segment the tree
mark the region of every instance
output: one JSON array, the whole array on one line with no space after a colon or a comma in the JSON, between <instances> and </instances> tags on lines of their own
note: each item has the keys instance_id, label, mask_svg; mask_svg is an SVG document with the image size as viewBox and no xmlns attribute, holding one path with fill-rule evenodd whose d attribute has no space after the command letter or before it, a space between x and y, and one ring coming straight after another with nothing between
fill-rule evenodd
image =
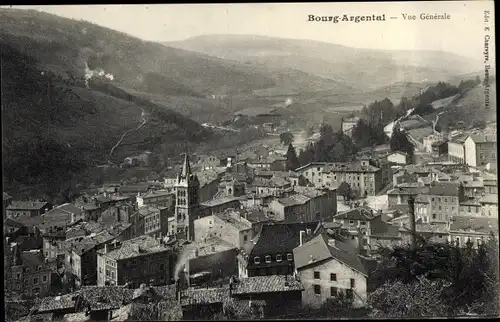
<instances>
[{"instance_id":1,"label":"tree","mask_svg":"<svg viewBox=\"0 0 500 322\"><path fill-rule=\"evenodd\" d=\"M301 166L307 165L308 164L314 161L314 148L312 144L309 144L307 148L306 149L302 149L299 154L299 162Z\"/></svg>"},{"instance_id":2,"label":"tree","mask_svg":"<svg viewBox=\"0 0 500 322\"><path fill-rule=\"evenodd\" d=\"M314 127L312 126L310 127L308 127L306 134L309 138L310 137L314 135Z\"/></svg>"},{"instance_id":3,"label":"tree","mask_svg":"<svg viewBox=\"0 0 500 322\"><path fill-rule=\"evenodd\" d=\"M290 143L286 154L287 162L287 170L294 170L300 166L300 163L294 148L292 144Z\"/></svg>"},{"instance_id":4,"label":"tree","mask_svg":"<svg viewBox=\"0 0 500 322\"><path fill-rule=\"evenodd\" d=\"M293 142L294 136L292 133L288 132L285 132L280 134L280 141L283 145L287 145Z\"/></svg>"},{"instance_id":5,"label":"tree","mask_svg":"<svg viewBox=\"0 0 500 322\"><path fill-rule=\"evenodd\" d=\"M414 147L412 143L408 140L407 136L397 128L395 128L393 132L391 137L390 144L391 151L400 151L406 153L407 153L409 161L413 159L414 150Z\"/></svg>"},{"instance_id":6,"label":"tree","mask_svg":"<svg viewBox=\"0 0 500 322\"><path fill-rule=\"evenodd\" d=\"M344 181L339 185L339 186L337 190L338 194L344 197L344 201L351 199L351 197L353 193L352 189L348 183Z\"/></svg>"}]
</instances>

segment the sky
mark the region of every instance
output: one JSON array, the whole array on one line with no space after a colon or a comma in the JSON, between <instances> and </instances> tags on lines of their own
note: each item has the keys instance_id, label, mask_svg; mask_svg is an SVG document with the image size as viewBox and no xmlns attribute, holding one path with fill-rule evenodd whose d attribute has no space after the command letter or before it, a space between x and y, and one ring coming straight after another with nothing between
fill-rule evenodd
<instances>
[{"instance_id":1,"label":"sky","mask_svg":"<svg viewBox=\"0 0 500 322\"><path fill-rule=\"evenodd\" d=\"M195 36L213 34L229 34L260 35L285 38L308 39L321 41L359 48L381 49L434 50L444 50L475 59L481 59L484 46L484 10L491 10L491 35L494 34L494 11L493 1L428 1L430 2L330 3L283 3L267 4L263 3L229 4L164 4L142 5L14 6L18 8L28 8L40 10L69 18L82 19L150 41L170 41L181 40ZM308 15L359 15L386 14L386 22L347 22L334 24L330 22L308 22ZM450 14L450 20L419 20L420 13L439 14ZM408 21L403 19L402 14L417 15L417 20ZM388 19L392 16L398 19Z\"/></svg>"}]
</instances>

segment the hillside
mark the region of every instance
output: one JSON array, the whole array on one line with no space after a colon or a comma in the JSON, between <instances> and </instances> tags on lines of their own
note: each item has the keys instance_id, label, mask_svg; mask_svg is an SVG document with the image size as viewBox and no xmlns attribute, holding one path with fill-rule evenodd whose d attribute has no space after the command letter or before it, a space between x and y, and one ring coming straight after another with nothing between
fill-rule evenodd
<instances>
[{"instance_id":1,"label":"hillside","mask_svg":"<svg viewBox=\"0 0 500 322\"><path fill-rule=\"evenodd\" d=\"M134 37L84 21L73 20L33 10L1 9L0 14L0 38L4 44L8 44L23 53L31 56L55 73L64 77L71 75L77 78L83 78L86 62L91 70L99 68L112 75L116 84L135 90L156 92L165 90L166 85L170 87L168 95L206 95L215 92L244 92L271 87L275 85L271 78L255 72L252 68L235 62L230 62L196 53L164 46L156 43L144 41Z\"/></svg>"},{"instance_id":2,"label":"hillside","mask_svg":"<svg viewBox=\"0 0 500 322\"><path fill-rule=\"evenodd\" d=\"M181 41L163 43L169 46L204 53L215 57L224 58L271 68L293 68L316 76L330 79L355 86L362 85L364 90L376 88L397 82L411 82L434 81L442 80L458 74L462 74L477 70L477 64L471 62L466 58L447 52L419 51L388 51L352 48L334 44L308 40L284 39L259 36L233 35L212 35L194 37Z\"/></svg>"},{"instance_id":3,"label":"hillside","mask_svg":"<svg viewBox=\"0 0 500 322\"><path fill-rule=\"evenodd\" d=\"M176 144L187 139L194 142L200 141L210 134L197 123L164 107L132 95L114 85L96 80L90 80L88 89L83 82L65 80L48 70L38 61L32 57L25 55L2 42L1 64L2 72L2 117L3 139L2 145L4 173L4 188L15 196L44 195L51 197L58 194L62 186L86 170L96 165L107 161L111 150L125 131L135 129L141 122L141 115L143 111L148 114L148 121L132 135L126 137L111 157L112 161L118 162L128 155L146 150L163 153L167 151L175 152ZM28 186L32 190L22 190Z\"/></svg>"}]
</instances>

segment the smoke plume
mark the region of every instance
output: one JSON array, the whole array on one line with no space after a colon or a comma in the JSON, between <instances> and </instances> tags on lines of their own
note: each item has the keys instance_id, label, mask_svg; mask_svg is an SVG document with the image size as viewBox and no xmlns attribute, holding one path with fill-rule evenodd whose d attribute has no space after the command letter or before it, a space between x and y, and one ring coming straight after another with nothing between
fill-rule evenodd
<instances>
[{"instance_id":1,"label":"smoke plume","mask_svg":"<svg viewBox=\"0 0 500 322\"><path fill-rule=\"evenodd\" d=\"M94 70L90 69L87 62L85 62L85 77L84 75L85 82L87 89L89 86L88 81L94 77L98 77L102 79L104 78L108 80L113 81L114 80L114 76L110 73L106 73L102 68L98 68Z\"/></svg>"}]
</instances>

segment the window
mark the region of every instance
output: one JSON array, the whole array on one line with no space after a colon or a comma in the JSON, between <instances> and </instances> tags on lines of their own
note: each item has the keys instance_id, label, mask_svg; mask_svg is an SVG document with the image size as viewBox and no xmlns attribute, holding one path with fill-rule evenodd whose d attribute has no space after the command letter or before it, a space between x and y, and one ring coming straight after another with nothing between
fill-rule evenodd
<instances>
[{"instance_id":1,"label":"window","mask_svg":"<svg viewBox=\"0 0 500 322\"><path fill-rule=\"evenodd\" d=\"M365 221L361 221L360 224L361 225L363 226L367 224L366 223Z\"/></svg>"},{"instance_id":2,"label":"window","mask_svg":"<svg viewBox=\"0 0 500 322\"><path fill-rule=\"evenodd\" d=\"M160 264L159 269L160 267L160 271L164 271L165 267L165 264Z\"/></svg>"},{"instance_id":3,"label":"window","mask_svg":"<svg viewBox=\"0 0 500 322\"><path fill-rule=\"evenodd\" d=\"M265 262L267 263L271 263L271 256L270 255L266 255L265 258Z\"/></svg>"},{"instance_id":4,"label":"window","mask_svg":"<svg viewBox=\"0 0 500 322\"><path fill-rule=\"evenodd\" d=\"M331 273L330 276L330 280L333 281L337 281L337 275L335 273Z\"/></svg>"},{"instance_id":5,"label":"window","mask_svg":"<svg viewBox=\"0 0 500 322\"><path fill-rule=\"evenodd\" d=\"M247 242L248 238L248 236L246 235L244 235L244 242Z\"/></svg>"},{"instance_id":6,"label":"window","mask_svg":"<svg viewBox=\"0 0 500 322\"><path fill-rule=\"evenodd\" d=\"M254 260L255 265L256 264L260 264L260 257L255 257Z\"/></svg>"},{"instance_id":7,"label":"window","mask_svg":"<svg viewBox=\"0 0 500 322\"><path fill-rule=\"evenodd\" d=\"M355 279L352 279L351 277L350 282L350 287L353 288L355 287Z\"/></svg>"},{"instance_id":8,"label":"window","mask_svg":"<svg viewBox=\"0 0 500 322\"><path fill-rule=\"evenodd\" d=\"M354 222L355 221L351 220L350 219L349 224L354 224Z\"/></svg>"},{"instance_id":9,"label":"window","mask_svg":"<svg viewBox=\"0 0 500 322\"><path fill-rule=\"evenodd\" d=\"M337 287L331 287L331 296L334 297L338 295L338 291Z\"/></svg>"},{"instance_id":10,"label":"window","mask_svg":"<svg viewBox=\"0 0 500 322\"><path fill-rule=\"evenodd\" d=\"M16 275L16 279L20 279L20 273L17 273Z\"/></svg>"},{"instance_id":11,"label":"window","mask_svg":"<svg viewBox=\"0 0 500 322\"><path fill-rule=\"evenodd\" d=\"M283 255L280 254L276 255L276 260L277 262L281 262L282 260L282 256Z\"/></svg>"},{"instance_id":12,"label":"window","mask_svg":"<svg viewBox=\"0 0 500 322\"><path fill-rule=\"evenodd\" d=\"M287 254L287 259L288 261L292 261L293 259L293 255L290 253Z\"/></svg>"},{"instance_id":13,"label":"window","mask_svg":"<svg viewBox=\"0 0 500 322\"><path fill-rule=\"evenodd\" d=\"M352 300L354 296L353 295L353 290L351 289L346 289L346 297L351 300Z\"/></svg>"},{"instance_id":14,"label":"window","mask_svg":"<svg viewBox=\"0 0 500 322\"><path fill-rule=\"evenodd\" d=\"M314 279L320 279L320 272L318 271L314 271Z\"/></svg>"},{"instance_id":15,"label":"window","mask_svg":"<svg viewBox=\"0 0 500 322\"><path fill-rule=\"evenodd\" d=\"M28 285L28 279L25 279L24 281L24 285Z\"/></svg>"},{"instance_id":16,"label":"window","mask_svg":"<svg viewBox=\"0 0 500 322\"><path fill-rule=\"evenodd\" d=\"M319 285L313 285L314 289L314 294L319 295L321 295L321 286Z\"/></svg>"},{"instance_id":17,"label":"window","mask_svg":"<svg viewBox=\"0 0 500 322\"><path fill-rule=\"evenodd\" d=\"M47 282L47 277L45 274L42 278L42 279L44 283Z\"/></svg>"},{"instance_id":18,"label":"window","mask_svg":"<svg viewBox=\"0 0 500 322\"><path fill-rule=\"evenodd\" d=\"M38 284L39 280L36 276L34 279L33 277L33 284L36 285Z\"/></svg>"},{"instance_id":19,"label":"window","mask_svg":"<svg viewBox=\"0 0 500 322\"><path fill-rule=\"evenodd\" d=\"M432 217L434 219L436 219L436 214L433 214Z\"/></svg>"}]
</instances>

